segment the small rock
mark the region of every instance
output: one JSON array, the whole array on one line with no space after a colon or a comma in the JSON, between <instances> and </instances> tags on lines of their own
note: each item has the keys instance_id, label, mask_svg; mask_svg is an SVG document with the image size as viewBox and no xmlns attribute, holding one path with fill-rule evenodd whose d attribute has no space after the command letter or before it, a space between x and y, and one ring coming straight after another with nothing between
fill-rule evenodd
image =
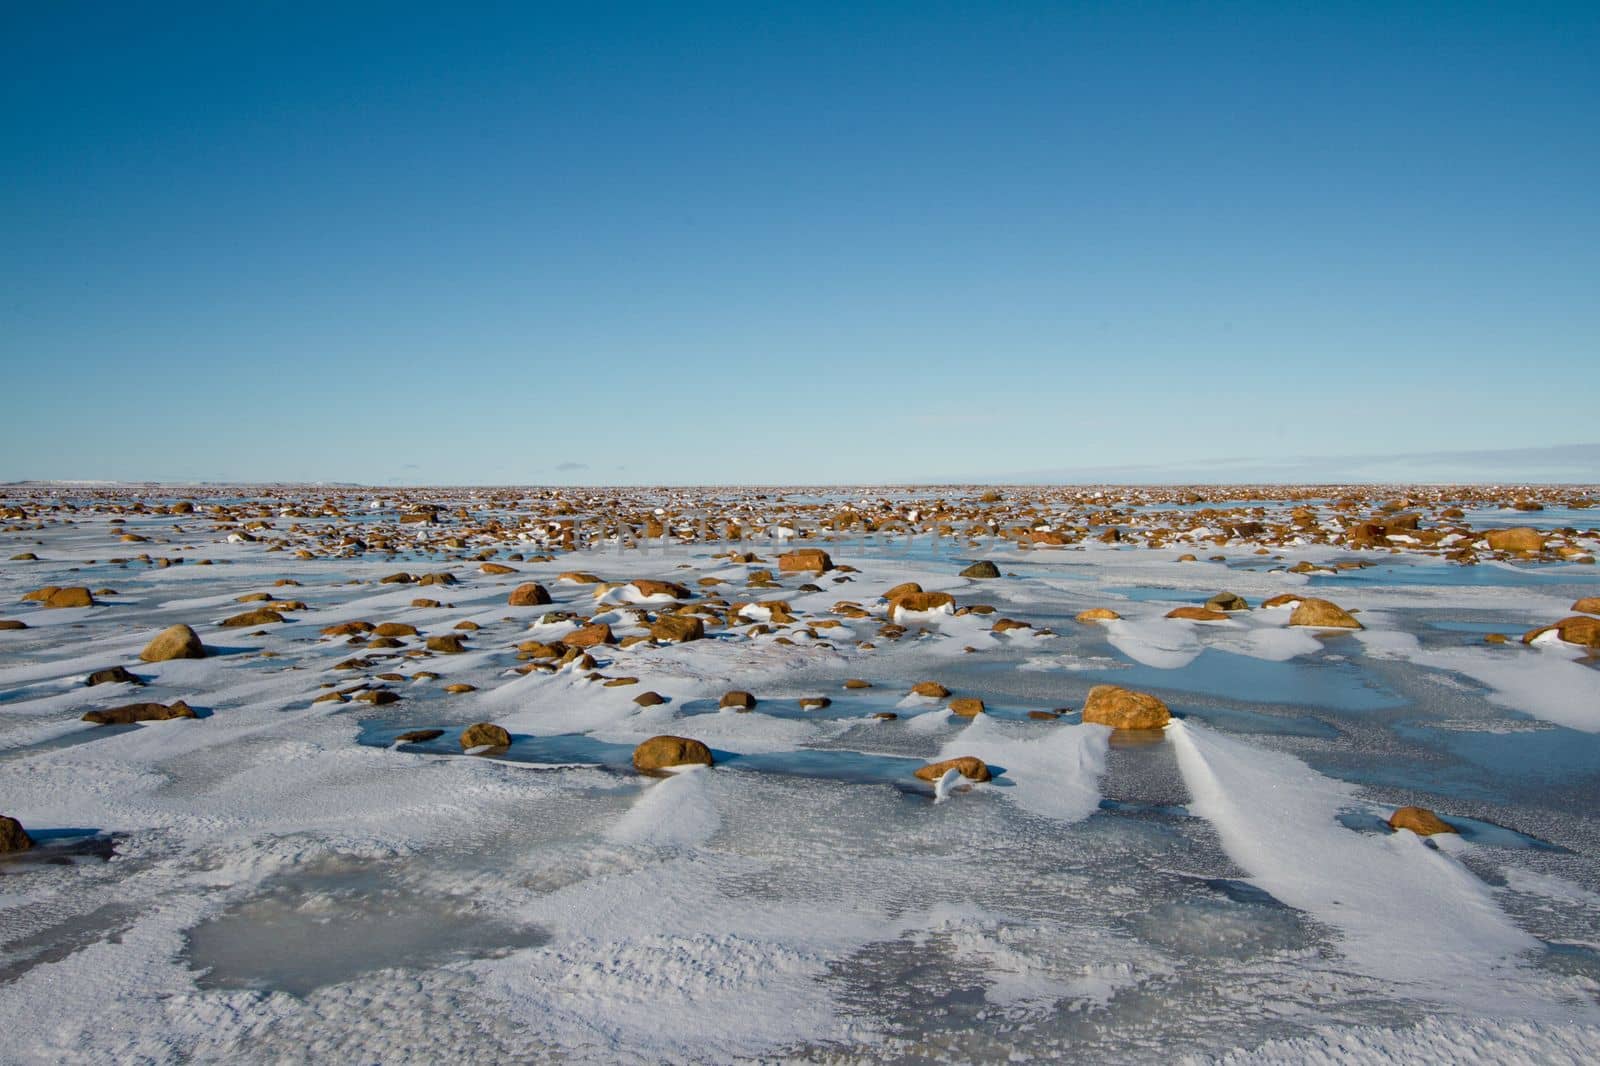
<instances>
[{"instance_id":1,"label":"small rock","mask_svg":"<svg viewBox=\"0 0 1600 1066\"><path fill-rule=\"evenodd\" d=\"M569 649L592 647L598 645L608 645L616 643L608 623L594 623L582 627L563 636L561 640Z\"/></svg>"},{"instance_id":2,"label":"small rock","mask_svg":"<svg viewBox=\"0 0 1600 1066\"><path fill-rule=\"evenodd\" d=\"M457 695L462 694L466 694L477 691L477 686L466 683L453 683L444 687L444 691L448 694Z\"/></svg>"},{"instance_id":3,"label":"small rock","mask_svg":"<svg viewBox=\"0 0 1600 1066\"><path fill-rule=\"evenodd\" d=\"M985 713L985 705L982 699L974 697L965 697L951 700L947 706L949 711L958 716L970 718Z\"/></svg>"},{"instance_id":4,"label":"small rock","mask_svg":"<svg viewBox=\"0 0 1600 1066\"><path fill-rule=\"evenodd\" d=\"M0 631L6 631L25 630L29 628L25 623L19 620L9 619L0 619Z\"/></svg>"},{"instance_id":5,"label":"small rock","mask_svg":"<svg viewBox=\"0 0 1600 1066\"><path fill-rule=\"evenodd\" d=\"M659 705L666 702L666 698L654 691L646 691L636 696L632 701L637 705L641 707L647 707Z\"/></svg>"},{"instance_id":6,"label":"small rock","mask_svg":"<svg viewBox=\"0 0 1600 1066\"><path fill-rule=\"evenodd\" d=\"M872 687L871 682L863 679L855 678L844 680L843 686L845 689L852 690L864 689Z\"/></svg>"},{"instance_id":7,"label":"small rock","mask_svg":"<svg viewBox=\"0 0 1600 1066\"><path fill-rule=\"evenodd\" d=\"M692 616L665 614L658 617L650 630L650 637L655 640L672 643L679 643L702 639L705 635L702 619Z\"/></svg>"},{"instance_id":8,"label":"small rock","mask_svg":"<svg viewBox=\"0 0 1600 1066\"><path fill-rule=\"evenodd\" d=\"M1587 614L1600 615L1600 596L1582 598L1573 603L1570 609L1577 612Z\"/></svg>"},{"instance_id":9,"label":"small rock","mask_svg":"<svg viewBox=\"0 0 1600 1066\"><path fill-rule=\"evenodd\" d=\"M400 734L396 739L396 743L421 743L433 740L444 735L444 729L421 729Z\"/></svg>"},{"instance_id":10,"label":"small rock","mask_svg":"<svg viewBox=\"0 0 1600 1066\"><path fill-rule=\"evenodd\" d=\"M922 681L913 685L911 691L915 695L929 698L942 699L950 696L950 690L936 681Z\"/></svg>"},{"instance_id":11,"label":"small rock","mask_svg":"<svg viewBox=\"0 0 1600 1066\"><path fill-rule=\"evenodd\" d=\"M999 569L992 561L982 560L972 564L961 571L959 576L977 579L992 579L1001 577Z\"/></svg>"},{"instance_id":12,"label":"small rock","mask_svg":"<svg viewBox=\"0 0 1600 1066\"><path fill-rule=\"evenodd\" d=\"M750 692L739 690L733 690L724 694L719 703L719 707L725 709L730 708L747 712L753 710L757 704L757 700Z\"/></svg>"},{"instance_id":13,"label":"small rock","mask_svg":"<svg viewBox=\"0 0 1600 1066\"><path fill-rule=\"evenodd\" d=\"M831 699L824 696L816 696L812 697L803 697L799 699L799 705L802 710L809 710L822 709L831 706Z\"/></svg>"},{"instance_id":14,"label":"small rock","mask_svg":"<svg viewBox=\"0 0 1600 1066\"><path fill-rule=\"evenodd\" d=\"M1220 621L1227 620L1228 616L1220 610L1186 605L1177 607L1168 612L1165 617L1171 619L1181 619L1197 621Z\"/></svg>"}]
</instances>

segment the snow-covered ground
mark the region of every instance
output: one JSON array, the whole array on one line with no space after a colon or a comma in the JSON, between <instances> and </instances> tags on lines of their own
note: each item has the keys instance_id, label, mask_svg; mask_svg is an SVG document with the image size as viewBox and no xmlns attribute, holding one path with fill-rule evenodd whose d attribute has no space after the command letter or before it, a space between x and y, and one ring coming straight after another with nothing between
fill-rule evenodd
<instances>
[{"instance_id":1,"label":"snow-covered ground","mask_svg":"<svg viewBox=\"0 0 1600 1066\"><path fill-rule=\"evenodd\" d=\"M69 513L29 500L0 539L0 614L29 628L0 632L0 813L20 820L36 846L0 859L0 1061L861 1061L1594 1062L1600 1057L1600 670L1581 646L1516 638L1600 591L1592 564L1486 560L1466 567L1408 548L1370 568L1296 574L1289 567L1357 558L1331 543L1257 545L1198 535L1154 547L1092 540L1025 552L995 535L911 544L818 536L837 568L821 574L777 572L782 541L609 544L539 556L560 537L512 500L485 492L442 502L473 514L434 528L398 525L394 494L316 514L327 489L263 498L218 489L228 514L170 514L88 501ZM678 601L625 586L643 577L681 583L704 605L705 640L591 647L591 660L530 670L518 644L555 641L596 620L624 641ZM1159 736L1116 734L1077 715L1091 686L1110 682L1161 696L1178 719ZM634 745L662 733L708 744L716 765L650 778L631 769ZM1279 593L1334 599L1366 627L1341 634L1290 625L1291 606L1260 607ZM183 698L201 717L113 727L80 721L87 710ZM192 625L213 653L204 659L141 663L145 643L173 623ZM954 595L954 609L907 613L888 631L883 593L907 581ZM979 756L995 779L935 785L912 774L927 761ZM1428 806L1461 832L1424 838L1383 824L1395 807ZM258 592L297 602L281 624L220 627ZM22 594L49 585L113 589L90 607L45 609ZM496 722L514 738L506 751L464 755L457 736L472 722ZM1226 589L1252 606L1215 622L1164 617ZM352 620L415 626L388 648L322 630ZM909 689L922 680L986 702L975 719ZM534 580L549 590L549 606L509 607L510 590ZM453 585L380 584L399 570L454 574ZM118 664L146 683L86 686L89 672ZM397 547L326 550L329 529ZM462 654L426 652L427 638L465 633ZM729 492L716 505L758 513L768 500ZM997 562L999 579L958 576L977 557ZM758 698L751 712L717 706L732 689ZM395 744L402 731L441 728L437 740ZM1075 622L1089 607L1112 607L1120 620ZM1567 535L1576 552L1598 546L1592 532ZM560 580L586 570L616 588Z\"/></svg>"}]
</instances>

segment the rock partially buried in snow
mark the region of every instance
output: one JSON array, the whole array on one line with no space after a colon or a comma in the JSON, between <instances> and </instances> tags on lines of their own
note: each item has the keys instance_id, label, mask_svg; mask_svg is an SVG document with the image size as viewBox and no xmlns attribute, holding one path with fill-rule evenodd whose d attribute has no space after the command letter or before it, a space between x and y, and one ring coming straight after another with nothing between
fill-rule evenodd
<instances>
[{"instance_id":1,"label":"rock partially buried in snow","mask_svg":"<svg viewBox=\"0 0 1600 1066\"><path fill-rule=\"evenodd\" d=\"M999 569L992 561L981 560L972 564L961 571L959 576L977 579L992 579L1001 577Z\"/></svg>"},{"instance_id":2,"label":"rock partially buried in snow","mask_svg":"<svg viewBox=\"0 0 1600 1066\"><path fill-rule=\"evenodd\" d=\"M750 711L754 709L758 701L750 692L739 690L733 690L724 694L719 703L719 707L725 709L735 709L741 711Z\"/></svg>"},{"instance_id":3,"label":"rock partially buried in snow","mask_svg":"<svg viewBox=\"0 0 1600 1066\"><path fill-rule=\"evenodd\" d=\"M572 631L561 638L562 643L571 648L585 648L603 644L607 646L616 642L608 623L594 623Z\"/></svg>"},{"instance_id":4,"label":"rock partially buried in snow","mask_svg":"<svg viewBox=\"0 0 1600 1066\"><path fill-rule=\"evenodd\" d=\"M552 602L547 590L541 585L535 582L527 582L516 587L510 594L508 598L508 605L515 607L546 605Z\"/></svg>"},{"instance_id":5,"label":"rock partially buried in snow","mask_svg":"<svg viewBox=\"0 0 1600 1066\"><path fill-rule=\"evenodd\" d=\"M964 697L951 700L947 706L949 711L957 716L971 718L984 713L986 709L982 699L974 697Z\"/></svg>"},{"instance_id":6,"label":"rock partially buried in snow","mask_svg":"<svg viewBox=\"0 0 1600 1066\"><path fill-rule=\"evenodd\" d=\"M74 608L95 606L95 599L87 587L64 587L51 589L42 600L43 606L47 608Z\"/></svg>"},{"instance_id":7,"label":"rock partially buried in snow","mask_svg":"<svg viewBox=\"0 0 1600 1066\"><path fill-rule=\"evenodd\" d=\"M14 631L15 630L25 630L29 628L25 623L19 620L9 619L0 619L0 630Z\"/></svg>"},{"instance_id":8,"label":"rock partially buried in snow","mask_svg":"<svg viewBox=\"0 0 1600 1066\"><path fill-rule=\"evenodd\" d=\"M24 851L32 847L34 842L19 821L8 816L0 815L0 854Z\"/></svg>"},{"instance_id":9,"label":"rock partially buried in snow","mask_svg":"<svg viewBox=\"0 0 1600 1066\"><path fill-rule=\"evenodd\" d=\"M913 685L911 691L915 695L928 698L941 699L950 696L950 690L940 683L935 681L922 681Z\"/></svg>"},{"instance_id":10,"label":"rock partially buried in snow","mask_svg":"<svg viewBox=\"0 0 1600 1066\"><path fill-rule=\"evenodd\" d=\"M1457 830L1443 821L1430 809L1412 806L1398 808L1388 819L1388 825L1393 830L1408 829L1419 836L1439 834L1456 834Z\"/></svg>"},{"instance_id":11,"label":"rock partially buried in snow","mask_svg":"<svg viewBox=\"0 0 1600 1066\"><path fill-rule=\"evenodd\" d=\"M456 634L448 634L429 637L424 644L428 650L441 654L462 654L467 650L462 637Z\"/></svg>"},{"instance_id":12,"label":"rock partially buried in snow","mask_svg":"<svg viewBox=\"0 0 1600 1066\"><path fill-rule=\"evenodd\" d=\"M493 748L503 748L511 745L511 738L508 732L502 727L492 723L482 722L468 726L460 735L460 744L464 750L486 747Z\"/></svg>"},{"instance_id":13,"label":"rock partially buried in snow","mask_svg":"<svg viewBox=\"0 0 1600 1066\"><path fill-rule=\"evenodd\" d=\"M887 611L888 618L892 622L902 613L924 614L934 612L953 613L954 599L948 592L904 592L890 600Z\"/></svg>"},{"instance_id":14,"label":"rock partially buried in snow","mask_svg":"<svg viewBox=\"0 0 1600 1066\"><path fill-rule=\"evenodd\" d=\"M396 743L422 743L436 739L444 734L444 729L421 729L403 733L396 737Z\"/></svg>"},{"instance_id":15,"label":"rock partially buried in snow","mask_svg":"<svg viewBox=\"0 0 1600 1066\"><path fill-rule=\"evenodd\" d=\"M194 719L199 716L186 702L179 700L170 705L151 702L131 704L113 708L91 711L82 716L82 720L101 725L121 725L152 721L162 721L182 718Z\"/></svg>"},{"instance_id":16,"label":"rock partially buried in snow","mask_svg":"<svg viewBox=\"0 0 1600 1066\"><path fill-rule=\"evenodd\" d=\"M802 548L783 553L778 558L780 572L794 572L803 571L821 573L833 569L834 565L827 552L816 548Z\"/></svg>"},{"instance_id":17,"label":"rock partially buried in snow","mask_svg":"<svg viewBox=\"0 0 1600 1066\"><path fill-rule=\"evenodd\" d=\"M709 748L699 740L669 735L661 735L649 739L638 745L633 754L633 764L639 771L648 773L686 765L713 765L713 757Z\"/></svg>"},{"instance_id":18,"label":"rock partially buried in snow","mask_svg":"<svg viewBox=\"0 0 1600 1066\"><path fill-rule=\"evenodd\" d=\"M1306 598L1300 600L1290 617L1289 625L1326 628L1360 629L1365 628L1355 618L1342 608L1328 600L1315 598Z\"/></svg>"},{"instance_id":19,"label":"rock partially buried in snow","mask_svg":"<svg viewBox=\"0 0 1600 1066\"><path fill-rule=\"evenodd\" d=\"M1600 615L1600 596L1582 598L1573 603L1570 609L1574 611L1586 614Z\"/></svg>"},{"instance_id":20,"label":"rock partially buried in snow","mask_svg":"<svg viewBox=\"0 0 1600 1066\"><path fill-rule=\"evenodd\" d=\"M1152 695L1127 689L1114 685L1096 685L1090 690L1081 716L1084 722L1109 726L1114 729L1133 730L1150 730L1164 728L1171 719L1170 711L1163 701Z\"/></svg>"},{"instance_id":21,"label":"rock partially buried in snow","mask_svg":"<svg viewBox=\"0 0 1600 1066\"><path fill-rule=\"evenodd\" d=\"M142 651L140 657L144 662L160 662L181 659L200 659L206 656L207 650L198 635L187 625L177 624L161 632Z\"/></svg>"},{"instance_id":22,"label":"rock partially buried in snow","mask_svg":"<svg viewBox=\"0 0 1600 1066\"><path fill-rule=\"evenodd\" d=\"M915 770L914 774L917 778L928 781L938 781L950 770L955 769L966 779L978 782L987 782L991 780L991 773L987 765L979 758L972 756L962 756L929 764Z\"/></svg>"},{"instance_id":23,"label":"rock partially buried in snow","mask_svg":"<svg viewBox=\"0 0 1600 1066\"><path fill-rule=\"evenodd\" d=\"M640 707L647 707L659 705L666 702L666 698L653 690L641 693L634 698L633 702Z\"/></svg>"},{"instance_id":24,"label":"rock partially buried in snow","mask_svg":"<svg viewBox=\"0 0 1600 1066\"><path fill-rule=\"evenodd\" d=\"M1236 594L1224 591L1216 594L1206 602L1205 607L1217 611L1239 611L1248 610L1249 606L1246 600Z\"/></svg>"}]
</instances>

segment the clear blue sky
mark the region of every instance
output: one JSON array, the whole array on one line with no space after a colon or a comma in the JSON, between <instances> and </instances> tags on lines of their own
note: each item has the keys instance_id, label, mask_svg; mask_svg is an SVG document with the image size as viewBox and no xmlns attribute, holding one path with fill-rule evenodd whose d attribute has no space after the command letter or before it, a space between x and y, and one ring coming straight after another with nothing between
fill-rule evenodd
<instances>
[{"instance_id":1,"label":"clear blue sky","mask_svg":"<svg viewBox=\"0 0 1600 1066\"><path fill-rule=\"evenodd\" d=\"M5 3L0 12L0 477L491 482L873 481L1248 457L1506 448L1600 440L1600 3L1584 3L509 5L448 13L405 5Z\"/></svg>"}]
</instances>

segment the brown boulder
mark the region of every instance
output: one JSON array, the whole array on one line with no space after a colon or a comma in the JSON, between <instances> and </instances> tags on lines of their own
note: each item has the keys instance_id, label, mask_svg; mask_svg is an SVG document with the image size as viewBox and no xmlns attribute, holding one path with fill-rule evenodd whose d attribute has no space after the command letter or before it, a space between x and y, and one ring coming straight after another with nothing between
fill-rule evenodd
<instances>
[{"instance_id":1,"label":"brown boulder","mask_svg":"<svg viewBox=\"0 0 1600 1066\"><path fill-rule=\"evenodd\" d=\"M206 657L207 651L198 635L187 625L177 624L162 631L141 651L140 659L146 662L159 662L180 659L197 659Z\"/></svg>"},{"instance_id":2,"label":"brown boulder","mask_svg":"<svg viewBox=\"0 0 1600 1066\"><path fill-rule=\"evenodd\" d=\"M950 696L950 690L936 681L922 681L913 685L911 691L915 695L929 698L940 699Z\"/></svg>"},{"instance_id":3,"label":"brown boulder","mask_svg":"<svg viewBox=\"0 0 1600 1066\"><path fill-rule=\"evenodd\" d=\"M1458 831L1438 817L1431 809L1413 806L1397 808L1388 820L1388 826L1394 830L1408 829L1421 837L1436 834L1454 834Z\"/></svg>"},{"instance_id":4,"label":"brown boulder","mask_svg":"<svg viewBox=\"0 0 1600 1066\"><path fill-rule=\"evenodd\" d=\"M403 733L396 737L396 743L422 743L436 739L444 734L444 729L421 729Z\"/></svg>"},{"instance_id":5,"label":"brown boulder","mask_svg":"<svg viewBox=\"0 0 1600 1066\"><path fill-rule=\"evenodd\" d=\"M1291 615L1289 624L1293 626L1305 626L1323 628L1361 629L1365 628L1355 618L1342 608L1328 600L1315 598L1306 598L1300 600Z\"/></svg>"},{"instance_id":6,"label":"brown boulder","mask_svg":"<svg viewBox=\"0 0 1600 1066\"><path fill-rule=\"evenodd\" d=\"M733 690L724 694L719 703L719 707L724 709L731 708L742 711L749 711L754 709L758 701L750 692L738 690Z\"/></svg>"},{"instance_id":7,"label":"brown boulder","mask_svg":"<svg viewBox=\"0 0 1600 1066\"><path fill-rule=\"evenodd\" d=\"M1216 594L1207 601L1204 606L1212 610L1227 612L1249 610L1249 605L1244 598L1230 592L1223 591Z\"/></svg>"},{"instance_id":8,"label":"brown boulder","mask_svg":"<svg viewBox=\"0 0 1600 1066\"><path fill-rule=\"evenodd\" d=\"M480 567L480 572L484 574L493 575L502 575L515 573L518 571L513 567L503 564L492 562L485 562Z\"/></svg>"},{"instance_id":9,"label":"brown boulder","mask_svg":"<svg viewBox=\"0 0 1600 1066\"><path fill-rule=\"evenodd\" d=\"M429 637L424 644L428 650L441 654L461 654L468 650L463 641L462 637L456 634L448 634Z\"/></svg>"},{"instance_id":10,"label":"brown boulder","mask_svg":"<svg viewBox=\"0 0 1600 1066\"><path fill-rule=\"evenodd\" d=\"M409 637L419 635L416 627L406 623L388 622L377 625L370 630L374 635L384 637Z\"/></svg>"},{"instance_id":11,"label":"brown boulder","mask_svg":"<svg viewBox=\"0 0 1600 1066\"><path fill-rule=\"evenodd\" d=\"M1600 615L1600 596L1582 598L1573 603L1570 609L1580 613Z\"/></svg>"},{"instance_id":12,"label":"brown boulder","mask_svg":"<svg viewBox=\"0 0 1600 1066\"><path fill-rule=\"evenodd\" d=\"M1001 577L999 569L992 561L981 560L972 564L960 572L959 576L977 579L992 579Z\"/></svg>"},{"instance_id":13,"label":"brown boulder","mask_svg":"<svg viewBox=\"0 0 1600 1066\"><path fill-rule=\"evenodd\" d=\"M1110 726L1114 729L1135 730L1161 729L1171 720L1170 710L1159 697L1103 683L1090 689L1081 717L1084 722Z\"/></svg>"},{"instance_id":14,"label":"brown boulder","mask_svg":"<svg viewBox=\"0 0 1600 1066\"><path fill-rule=\"evenodd\" d=\"M917 778L928 781L937 782L951 769L958 770L964 778L978 782L986 782L991 780L990 770L981 759L971 756L962 756L929 764L915 770L914 774Z\"/></svg>"},{"instance_id":15,"label":"brown boulder","mask_svg":"<svg viewBox=\"0 0 1600 1066\"><path fill-rule=\"evenodd\" d=\"M508 605L515 607L546 605L552 602L547 590L541 585L535 582L529 582L520 585L511 592L508 599Z\"/></svg>"},{"instance_id":16,"label":"brown boulder","mask_svg":"<svg viewBox=\"0 0 1600 1066\"><path fill-rule=\"evenodd\" d=\"M833 569L834 565L830 557L825 551L815 548L801 548L780 554L778 558L780 572L808 571L820 573Z\"/></svg>"},{"instance_id":17,"label":"brown boulder","mask_svg":"<svg viewBox=\"0 0 1600 1066\"><path fill-rule=\"evenodd\" d=\"M641 772L652 772L679 766L696 764L710 766L715 761L708 747L698 740L669 735L652 737L639 745L633 754L633 765Z\"/></svg>"},{"instance_id":18,"label":"brown boulder","mask_svg":"<svg viewBox=\"0 0 1600 1066\"><path fill-rule=\"evenodd\" d=\"M29 628L25 623L19 620L11 619L0 619L0 631L4 631L25 630Z\"/></svg>"},{"instance_id":19,"label":"brown boulder","mask_svg":"<svg viewBox=\"0 0 1600 1066\"><path fill-rule=\"evenodd\" d=\"M0 854L18 852L31 848L34 843L19 821L8 816L0 815Z\"/></svg>"},{"instance_id":20,"label":"brown boulder","mask_svg":"<svg viewBox=\"0 0 1600 1066\"><path fill-rule=\"evenodd\" d=\"M986 708L982 699L974 697L964 697L951 700L947 706L949 711L958 716L971 718L984 713Z\"/></svg>"},{"instance_id":21,"label":"brown boulder","mask_svg":"<svg viewBox=\"0 0 1600 1066\"><path fill-rule=\"evenodd\" d=\"M102 725L122 725L150 721L159 721L183 718L193 719L199 716L186 702L179 700L170 705L151 702L131 704L113 708L92 711L82 715L82 720Z\"/></svg>"},{"instance_id":22,"label":"brown boulder","mask_svg":"<svg viewBox=\"0 0 1600 1066\"><path fill-rule=\"evenodd\" d=\"M659 705L666 702L666 698L654 691L646 691L636 696L633 701L637 705L641 707L647 707Z\"/></svg>"},{"instance_id":23,"label":"brown boulder","mask_svg":"<svg viewBox=\"0 0 1600 1066\"><path fill-rule=\"evenodd\" d=\"M491 723L481 722L469 726L461 734L460 743L464 751L482 747L501 748L509 746L511 742L510 734L502 727Z\"/></svg>"}]
</instances>

